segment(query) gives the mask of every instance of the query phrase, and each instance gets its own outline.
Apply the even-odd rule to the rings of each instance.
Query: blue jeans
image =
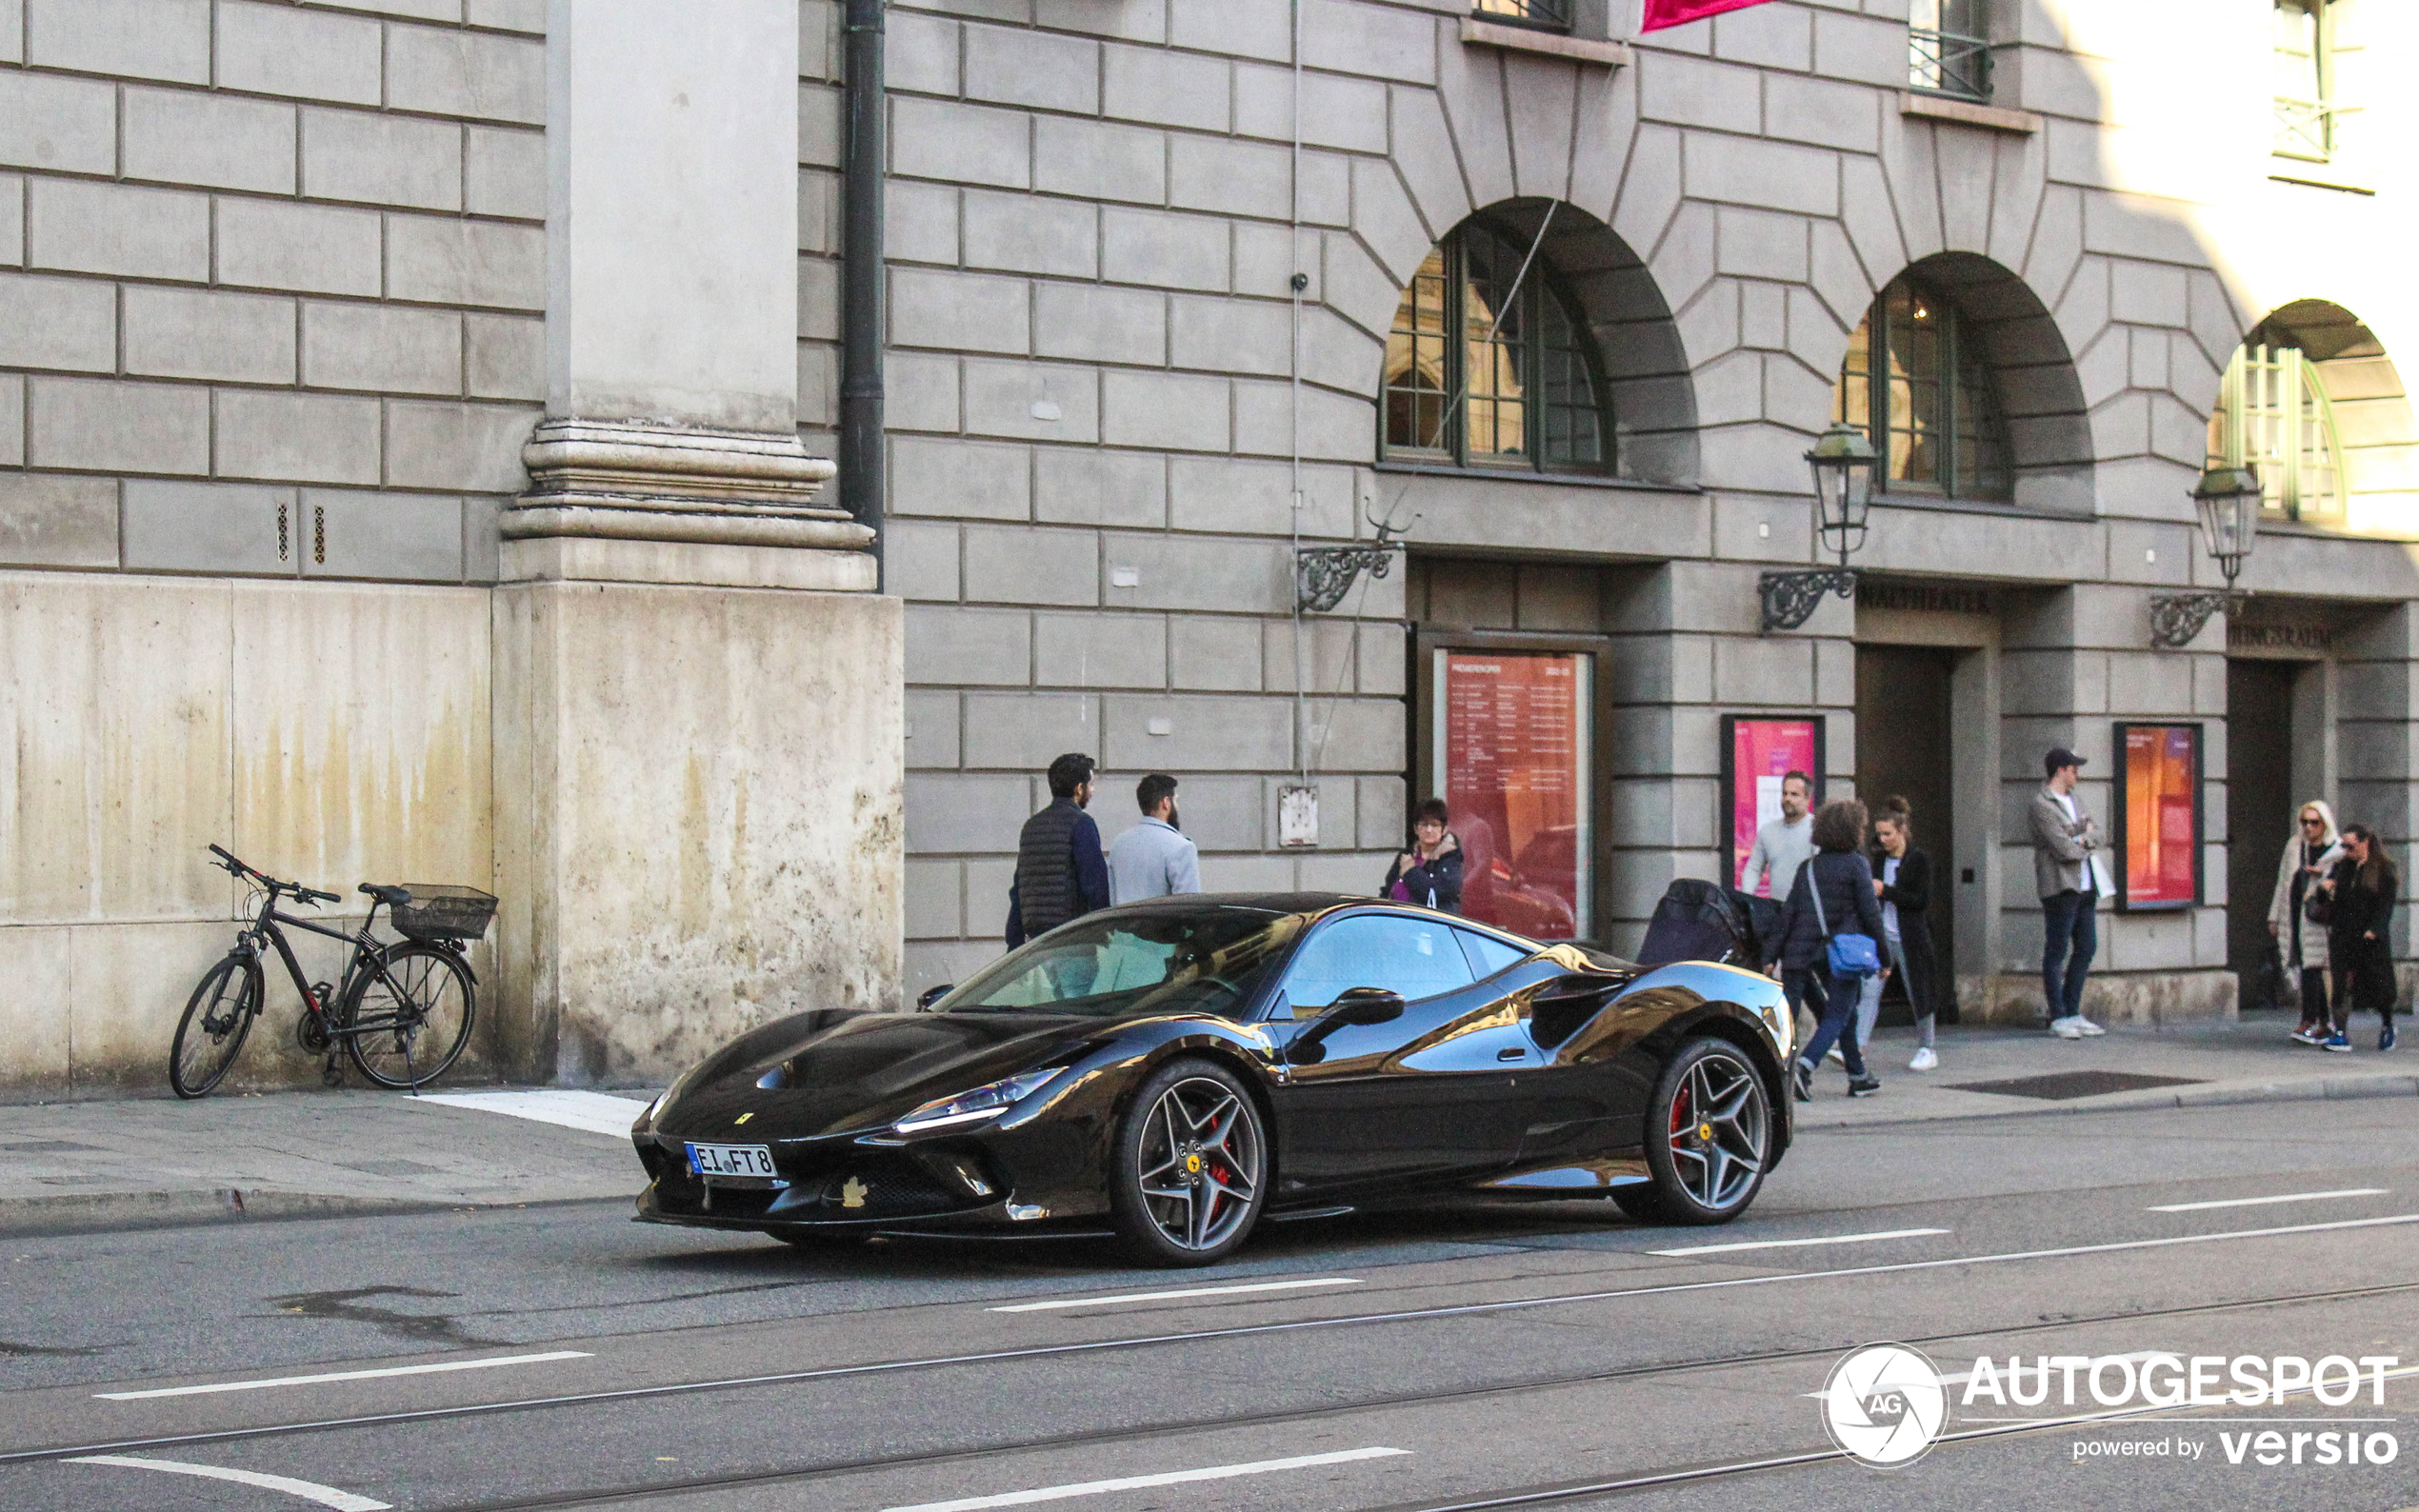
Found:
[[[2096,949],[2096,890],[2065,890],[2043,900],[2046,927],[2042,976],[2050,1019],[2079,1016],[2083,990]]]
[[[1789,973],[1804,980],[1807,1002],[1824,1005],[1816,1033],[1800,1053],[1800,1060],[1811,1066],[1819,1066],[1835,1042],[1840,1047],[1849,1075],[1861,1081],[1867,1074],[1854,1021],[1865,983],[1862,977],[1833,977],[1826,970],[1817,968]]]

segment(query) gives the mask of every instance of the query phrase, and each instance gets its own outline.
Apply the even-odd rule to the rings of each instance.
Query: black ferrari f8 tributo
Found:
[[[1789,1143],[1789,1012],[1777,984],[1709,961],[1639,967],[1567,945],[1542,945],[1442,914],[1364,898],[1290,894],[1183,896],[1111,908],[1060,926],[907,1012],[810,1011],[751,1030],[680,1077],[631,1130],[650,1182],[637,1204],[642,1221],[761,1231],[802,1245],[875,1233],[1114,1233],[1136,1259],[1168,1266],[1212,1263],[1236,1250],[1260,1222],[1469,1193],[1497,1199],[1608,1197],[1643,1222],[1719,1224],[1745,1211]]]

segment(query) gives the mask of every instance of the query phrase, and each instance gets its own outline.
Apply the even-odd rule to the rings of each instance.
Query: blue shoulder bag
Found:
[[[1815,860],[1810,858],[1807,864],[1809,885],[1817,915],[1818,926],[1828,939],[1828,964],[1830,975],[1836,978],[1864,979],[1883,970],[1876,941],[1871,937],[1861,933],[1830,934],[1823,906],[1819,875],[1813,871]]]

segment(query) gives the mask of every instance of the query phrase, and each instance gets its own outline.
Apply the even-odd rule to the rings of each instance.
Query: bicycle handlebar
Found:
[[[214,843],[207,848],[221,859],[214,865],[237,877],[250,877],[267,887],[272,896],[283,893],[305,903],[340,902],[340,894],[310,888],[296,883],[285,882],[272,878],[245,863]]]

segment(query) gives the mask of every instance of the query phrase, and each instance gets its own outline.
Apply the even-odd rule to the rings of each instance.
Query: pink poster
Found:
[[[1438,651],[1435,771],[1466,855],[1462,913],[1538,940],[1584,938],[1588,923],[1590,872],[1589,812],[1589,691],[1592,658],[1581,653]]]
[[[1758,719],[1733,717],[1725,721],[1730,730],[1726,786],[1729,810],[1732,885],[1746,887],[1745,869],[1758,828],[1781,818],[1782,780],[1792,770],[1810,774],[1817,797],[1821,791],[1822,726],[1818,719]],[[1769,892],[1765,879],[1758,879],[1754,892]]]

